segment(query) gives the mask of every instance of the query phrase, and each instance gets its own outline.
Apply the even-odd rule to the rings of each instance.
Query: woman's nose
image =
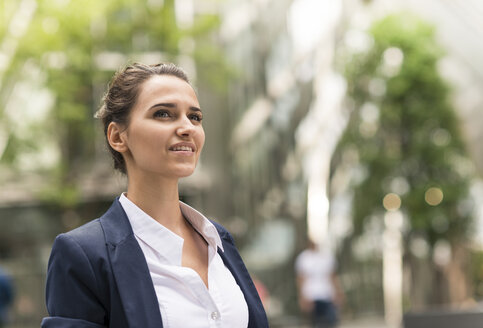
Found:
[[[178,135],[183,136],[189,136],[193,134],[195,128],[193,124],[189,119],[189,118],[186,117],[181,119],[176,131]]]

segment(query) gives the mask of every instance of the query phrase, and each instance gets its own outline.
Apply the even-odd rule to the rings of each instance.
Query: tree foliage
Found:
[[[408,238],[414,233],[424,237],[432,246],[438,239],[446,239],[452,243],[465,238],[471,226],[471,207],[467,199],[471,171],[460,132],[458,119],[449,99],[450,89],[438,72],[438,62],[443,54],[435,41],[433,28],[410,14],[402,14],[388,17],[374,24],[369,32],[372,44],[368,51],[352,54],[344,67],[353,108],[347,128],[338,146],[332,163],[334,168],[348,164],[357,168],[358,178],[353,181],[353,204],[352,211],[356,233],[362,233],[369,217],[382,216],[386,210],[383,206],[383,198],[391,192],[401,199],[401,210],[409,220]]]
[[[64,0],[33,0],[29,1],[5,0],[0,7],[0,13],[3,19],[0,24],[0,43],[13,39],[16,44],[12,57],[0,79],[2,86],[0,94],[0,106],[11,109],[2,111],[0,121],[5,132],[3,138],[5,147],[0,147],[0,164],[4,170],[14,170],[18,174],[27,171],[41,172],[50,178],[50,190],[42,193],[54,201],[68,205],[76,202],[79,175],[94,159],[96,136],[93,116],[98,107],[101,95],[114,71],[127,62],[152,58],[148,63],[161,60],[179,62],[179,55],[192,58],[198,75],[209,75],[214,82],[223,74],[225,66],[217,48],[206,43],[219,23],[218,15],[196,13],[191,23],[183,25],[177,19],[174,0],[105,0],[101,1],[91,0],[76,1]],[[24,4],[31,6],[33,14],[25,18],[26,30],[22,35],[11,28],[15,15],[22,12]],[[40,112],[40,107],[49,107],[44,115],[36,115],[36,120],[28,120],[29,112]],[[204,56],[195,50],[201,46],[212,56]],[[205,67],[216,66],[217,70],[207,73]],[[43,102],[37,101],[40,95],[44,95]],[[42,161],[49,156],[50,160]]]

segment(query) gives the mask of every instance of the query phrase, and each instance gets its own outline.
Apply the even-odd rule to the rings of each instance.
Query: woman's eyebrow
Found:
[[[190,108],[190,110],[197,112],[202,112],[202,110],[200,108],[193,106],[188,107]]]
[[[174,103],[159,103],[150,107],[149,110],[154,108],[157,107],[164,107],[171,108],[175,108],[178,106]],[[188,108],[192,111],[201,112],[201,109],[195,106],[191,106]]]
[[[148,109],[152,109],[156,107],[162,107],[175,108],[176,106],[176,104],[172,103],[157,103],[159,104],[155,104]]]

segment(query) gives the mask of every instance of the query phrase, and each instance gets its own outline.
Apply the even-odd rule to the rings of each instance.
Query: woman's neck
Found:
[[[182,215],[179,204],[178,181],[175,179],[170,180],[149,178],[141,179],[137,178],[135,179],[129,179],[127,194],[127,198],[158,222],[175,233],[180,234],[186,223]]]

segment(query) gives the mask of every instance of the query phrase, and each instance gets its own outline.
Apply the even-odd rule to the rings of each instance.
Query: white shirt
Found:
[[[190,268],[181,266],[182,258],[183,239],[153,219],[122,194],[119,200],[128,217],[135,236],[145,256],[156,293],[161,314],[164,328],[246,328],[248,324],[248,308],[243,294],[231,273],[225,266],[222,259],[217,252],[217,248],[223,249],[220,237],[214,225],[200,213],[186,204],[180,202],[180,208],[183,215],[206,241],[208,245],[208,289],[197,272]]]
[[[321,251],[306,249],[297,256],[295,266],[297,274],[303,276],[303,284],[301,287],[301,292],[304,296],[306,298],[313,301],[318,300],[332,300],[334,293],[333,283],[331,278],[335,270],[335,259],[329,251]]]

